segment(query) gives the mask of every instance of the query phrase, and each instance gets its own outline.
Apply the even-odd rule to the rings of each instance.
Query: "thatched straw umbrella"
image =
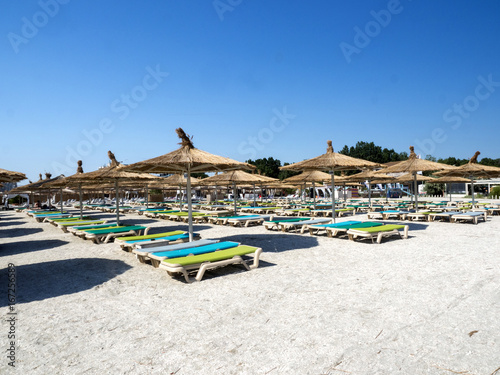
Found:
[[[51,206],[50,193],[51,188],[44,185],[47,183],[54,182],[63,179],[65,175],[60,175],[56,177],[52,178],[52,176],[50,173],[46,173],[45,179],[42,178],[42,174],[39,174],[39,180],[35,182],[30,184],[17,187],[11,190],[11,193],[30,193],[32,197],[35,192],[42,193],[44,191],[48,191],[48,203],[49,207]],[[33,201],[32,204],[33,206]]]
[[[485,179],[500,177],[500,168],[486,165],[478,164],[477,159],[481,152],[477,151],[467,164],[457,167],[452,170],[439,172],[435,174],[439,176],[454,177],[461,177],[468,178],[471,184],[472,196],[472,203],[475,204],[474,193],[474,179],[477,178],[487,178]]]
[[[443,177],[437,178],[433,178],[431,182],[432,183],[444,183],[447,185],[451,183],[469,183],[472,181],[471,180],[464,178],[460,177],[444,176]],[[451,197],[451,192],[450,190],[449,197],[451,203],[452,198]]]
[[[387,180],[394,180],[394,178],[388,175],[381,173],[376,172],[378,171],[365,170],[361,172],[347,177],[346,178],[347,180],[355,182],[361,182],[368,181],[369,201],[369,205],[371,208],[371,188],[372,180],[378,179]]]
[[[396,173],[407,172],[413,174],[414,181],[415,209],[418,209],[418,197],[417,176],[417,172],[422,171],[430,171],[443,170],[454,169],[455,167],[444,164],[418,158],[414,151],[414,147],[410,145],[410,154],[408,159],[397,163],[380,171],[382,173]]]
[[[315,185],[316,182],[323,182],[331,180],[331,176],[324,172],[316,170],[309,171],[305,171],[297,175],[282,180],[286,183],[304,183],[304,191],[307,182],[312,182],[313,192],[313,197],[314,205],[316,204],[316,200]],[[333,187],[332,190],[333,193]]]
[[[294,170],[299,171],[318,170],[330,172],[331,176],[332,194],[332,218],[335,223],[335,196],[334,189],[335,185],[334,176],[334,171],[350,170],[368,168],[375,168],[379,166],[379,164],[337,153],[334,152],[332,145],[332,141],[328,140],[327,143],[328,145],[326,153],[317,157],[282,167],[279,168],[282,170]]]
[[[168,177],[162,179],[162,182],[154,183],[151,187],[155,188],[174,187],[178,187],[180,192],[181,192],[181,196],[179,200],[180,211],[182,211],[182,197],[183,187],[187,187],[187,178],[183,174],[175,173]],[[191,178],[191,186],[199,184],[198,183],[202,180],[192,177]]]
[[[0,182],[18,182],[27,179],[26,175],[20,172],[11,171],[0,168]]]
[[[249,184],[253,185],[254,195],[254,205],[256,205],[255,194],[255,185],[261,183],[269,183],[278,182],[279,180],[269,177],[256,174],[252,174],[245,172],[241,170],[236,170],[232,171],[229,171],[225,173],[212,176],[201,180],[199,185],[226,185],[233,184],[233,192],[234,210],[235,216],[237,211],[236,198],[237,193],[236,188],[237,185],[245,184]]]
[[[133,182],[131,181],[138,182],[138,181],[145,182],[151,182],[161,180],[161,178],[145,173],[133,173],[127,172],[122,169],[123,165],[117,161],[114,155],[111,151],[108,151],[108,156],[110,160],[110,166],[102,168],[92,172],[82,173],[76,173],[76,174],[66,178],[66,182],[70,185],[76,183],[76,184],[90,182],[99,183],[114,182],[114,186],[116,193],[116,216],[117,224],[120,225],[119,214],[119,181]]]
[[[179,173],[187,175],[188,212],[189,240],[193,241],[192,207],[191,186],[191,178],[190,174],[194,172],[210,172],[245,169],[250,170],[255,168],[254,166],[231,159],[211,154],[207,152],[195,148],[191,139],[181,128],[176,129],[177,134],[181,140],[181,147],[173,152],[127,166],[124,170],[132,172],[167,173]]]
[[[423,175],[418,173],[416,173],[415,177],[413,174],[409,173],[403,173],[405,174],[399,176],[395,178],[393,182],[395,183],[399,183],[405,185],[411,186],[415,179],[416,177],[417,183],[422,182],[429,182],[435,179],[434,177],[426,176]],[[413,196],[411,200],[412,202],[413,200]]]

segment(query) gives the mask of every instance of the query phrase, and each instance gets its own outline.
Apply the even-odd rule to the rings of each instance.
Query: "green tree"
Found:
[[[483,165],[498,167],[500,167],[500,158],[496,159],[486,158],[482,158],[480,162],[479,163]]]
[[[454,157],[449,157],[444,159],[440,159],[436,160],[440,163],[443,163],[448,165],[459,166],[468,163],[469,160],[467,159],[458,159]]]
[[[408,154],[405,152],[399,153],[392,149],[383,148],[374,144],[374,142],[370,142],[358,141],[354,147],[353,146],[349,147],[346,144],[339,153],[353,157],[362,159],[370,161],[377,163],[385,163],[404,160],[408,158]]]
[[[425,191],[430,195],[436,195],[440,196],[445,194],[445,188],[446,190],[445,184],[441,183],[425,183],[424,190]]]
[[[281,170],[279,173],[278,178],[281,180],[300,174],[301,172],[294,171],[288,170]],[[285,166],[290,165],[290,163],[285,162],[284,165]]]
[[[281,161],[273,158],[272,156],[268,158],[258,159],[254,161],[250,159],[250,160],[245,161],[249,164],[256,165],[257,169],[262,175],[274,178],[278,178],[280,171],[279,167],[281,166]]]
[[[200,179],[206,178],[209,176],[205,173],[201,173],[195,172],[197,173],[191,173],[191,177],[199,178]]]

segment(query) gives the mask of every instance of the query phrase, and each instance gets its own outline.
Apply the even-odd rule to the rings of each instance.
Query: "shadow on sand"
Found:
[[[21,225],[26,223],[25,221],[13,220],[0,220],[0,227],[4,227],[12,225],[14,226],[17,225]]]
[[[0,230],[0,238],[4,238],[19,237],[33,234],[43,232],[43,228],[16,228],[14,229],[4,229]]]
[[[55,248],[66,244],[69,242],[56,239],[52,240],[45,240],[41,241],[37,240],[29,241],[18,241],[11,243],[4,244],[0,245],[0,257],[7,256],[15,255],[24,253],[33,252]]]
[[[259,247],[263,248],[263,252],[280,252],[311,248],[319,245],[316,237],[290,233],[273,232],[269,231],[269,233],[261,234],[246,234],[227,236],[219,239],[222,241],[234,241],[246,245]]]
[[[72,294],[87,290],[104,283],[132,268],[122,261],[97,258],[77,258],[75,259],[70,259],[24,265],[16,266],[17,296],[17,304],[39,301],[64,295]],[[7,285],[7,268],[0,269],[0,279],[3,285]],[[7,305],[7,298],[0,300],[0,308]]]

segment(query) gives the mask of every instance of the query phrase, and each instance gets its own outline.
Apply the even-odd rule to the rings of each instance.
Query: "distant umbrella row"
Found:
[[[21,191],[43,187],[61,188],[66,187],[78,187],[81,196],[81,189],[92,184],[111,184],[118,193],[120,185],[124,187],[140,184],[149,187],[161,186],[167,184],[185,186],[187,191],[190,240],[192,236],[192,219],[191,188],[194,182],[199,185],[211,186],[232,184],[234,188],[240,184],[280,186],[279,180],[260,175],[243,172],[243,170],[251,171],[256,168],[252,165],[209,153],[195,148],[190,137],[179,127],[176,131],[181,141],[181,147],[167,154],[126,166],[119,163],[111,152],[107,152],[111,162],[109,166],[92,172],[84,173],[80,161],[76,174],[64,178],[60,176],[50,181],[45,180],[15,189]],[[441,181],[433,180],[433,182],[453,182],[452,178],[461,177],[472,183],[474,178],[482,177],[487,178],[500,177],[500,168],[485,166],[477,163],[478,152],[465,166],[455,167],[418,158],[411,146],[409,159],[385,168],[379,164],[333,152],[332,142],[328,141],[327,152],[317,157],[283,167],[282,170],[302,171],[302,174],[288,178],[284,182],[294,185],[329,181],[332,187],[339,183],[346,183],[355,181],[384,182],[400,182],[386,173],[408,173],[407,178],[412,178],[416,186],[420,171],[442,171],[435,174],[442,176]],[[11,178],[4,181],[19,181],[26,178],[22,173],[0,170],[0,178]],[[190,174],[198,172],[226,172],[199,181],[192,178]],[[362,172],[348,177],[342,176],[335,176],[334,171],[362,170]],[[171,181],[151,174],[165,173],[172,174]],[[332,193],[332,212],[335,212],[335,195]],[[119,199],[116,200],[118,214]]]

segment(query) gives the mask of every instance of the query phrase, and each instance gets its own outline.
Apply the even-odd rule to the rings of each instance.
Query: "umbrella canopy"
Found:
[[[331,173],[332,196],[332,217],[335,222],[335,199],[334,188],[335,184],[333,171],[344,170],[362,169],[365,168],[369,169],[378,167],[379,164],[337,153],[334,152],[331,140],[327,140],[327,152],[324,154],[314,158],[282,167],[279,168],[282,170],[295,170],[299,171],[316,170],[327,171]]]
[[[331,180],[330,174],[321,171],[315,170],[311,170],[309,171],[305,171],[297,175],[284,179],[283,182],[288,183],[293,183],[314,182],[322,182]]]
[[[435,178],[431,179],[433,180],[429,182],[431,183],[470,183],[470,179],[460,177],[444,176],[443,177]]]
[[[18,182],[27,179],[26,175],[20,172],[11,171],[3,169],[0,168],[0,182]]]
[[[247,173],[241,170],[235,170],[231,171],[205,178],[200,181],[200,185],[226,185],[235,183],[240,185],[243,184],[259,184],[264,182],[274,183],[280,180],[273,178],[256,174]]]
[[[495,178],[500,177],[500,168],[496,167],[479,164],[477,161],[478,156],[481,154],[478,150],[467,164],[457,167],[452,170],[448,170],[436,173],[436,175],[446,177],[462,177],[468,179],[472,186],[472,200],[473,204],[475,203],[474,194],[474,178]]]
[[[227,170],[238,170],[243,169],[250,170],[255,168],[254,166],[224,157],[211,154],[207,152],[195,148],[190,137],[180,128],[175,130],[181,141],[181,148],[167,154],[133,164],[123,168],[124,170],[132,172],[169,173],[186,173],[187,175],[188,212],[189,234],[190,241],[193,241],[192,208],[191,195],[191,178],[190,174],[193,172],[211,172]]]
[[[162,181],[156,182],[151,185],[152,188],[156,188],[175,187],[182,191],[182,187],[187,187],[187,179],[183,174],[175,173],[168,177],[162,179]],[[199,184],[200,179],[195,178],[191,176],[191,186]],[[180,209],[182,212],[182,199],[183,201],[182,194],[184,192],[181,192],[181,197],[180,195],[179,200]]]
[[[460,177],[448,177],[444,176],[439,178],[434,178],[431,183],[444,183],[448,185],[450,183],[470,183],[471,181],[472,180]],[[452,199],[451,194],[451,189],[449,192],[449,197],[450,203]]]
[[[398,173],[405,172],[413,174],[415,197],[415,208],[418,209],[418,197],[417,176],[417,172],[423,171],[450,170],[455,168],[455,167],[441,163],[434,162],[429,160],[419,159],[414,151],[414,147],[410,145],[410,154],[407,160],[398,162],[388,167],[381,170],[380,173]]]
[[[124,181],[128,183],[132,182],[136,183],[140,182],[144,184],[151,182],[163,180],[161,178],[147,173],[133,173],[122,170],[123,165],[117,161],[114,154],[110,151],[108,151],[108,156],[110,160],[110,166],[102,168],[95,171],[84,173],[77,173],[64,179],[69,186],[76,184],[81,188],[81,184],[90,182],[99,183],[105,183],[114,182],[114,186],[116,193],[116,212],[117,222],[119,225],[119,182]]]
[[[187,184],[187,178],[182,174],[175,173],[170,176],[162,178],[162,180],[154,183],[151,185],[155,187],[170,186],[180,186],[185,187]],[[199,183],[200,179],[195,178],[191,176],[191,185],[195,185]]]
[[[369,204],[371,207],[371,185],[373,180],[377,179],[381,179],[387,181],[391,181],[395,178],[386,174],[375,171],[369,170],[365,170],[361,172],[347,177],[346,178],[347,180],[354,181],[362,182],[364,181],[368,181],[369,185],[368,191],[369,197]]]
[[[204,179],[200,181],[200,185],[227,185],[232,184],[235,192],[236,190],[236,185],[248,184],[252,184],[255,190],[255,186],[256,184],[271,183],[275,183],[280,181],[274,178],[269,177],[256,174],[252,174],[245,172],[241,170],[235,170],[233,171],[229,171],[222,174],[215,175]],[[234,194],[234,210],[236,215],[236,191]],[[255,204],[255,191],[254,192],[254,206]]]
[[[46,184],[64,179],[64,175],[60,175],[56,177],[52,178],[51,173],[46,173],[46,178],[44,179],[42,178],[42,174],[39,174],[39,180],[33,183],[17,187],[10,192],[13,193],[29,193],[33,194],[35,192],[50,192],[51,186],[47,186]],[[50,195],[49,197],[49,207],[50,205]]]
[[[441,176],[453,177],[478,178],[495,178],[500,177],[500,168],[496,167],[479,164],[477,161],[478,156],[481,154],[478,150],[467,164],[458,167],[454,167],[452,170],[448,170],[436,173],[436,175]]]
[[[414,175],[410,173],[406,173],[396,178],[395,177],[393,182],[398,183],[402,183],[407,182],[414,181],[415,177]],[[425,176],[417,173],[416,178],[418,182],[430,182],[436,178],[434,178],[429,176]]]
[[[327,173],[321,171],[315,170],[309,170],[283,180],[284,182],[289,183],[300,183],[304,184],[304,189],[307,182],[312,182],[313,188],[313,197],[314,205],[316,202],[315,182],[322,182],[331,180],[331,176]],[[333,187],[332,190],[333,192]]]

